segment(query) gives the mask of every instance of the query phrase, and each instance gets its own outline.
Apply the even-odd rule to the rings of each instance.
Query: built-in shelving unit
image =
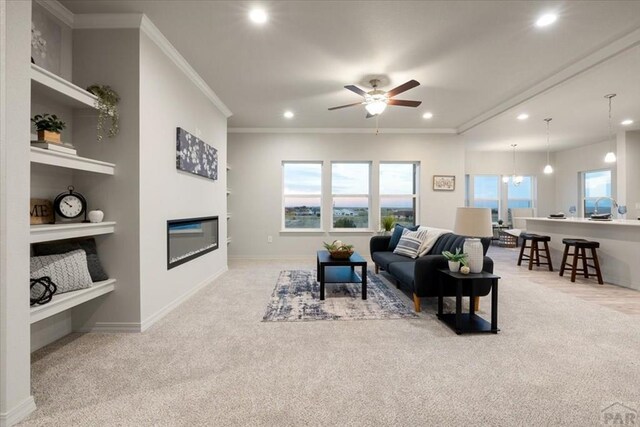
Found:
[[[84,237],[114,233],[116,223],[111,221],[97,223],[67,223],[53,224],[31,225],[31,243],[35,243],[66,239]]]
[[[30,73],[32,94],[33,100],[46,99],[58,106],[75,109],[96,109],[96,96],[66,80],[32,63]],[[52,301],[44,305],[31,307],[30,323],[34,323],[58,314],[115,290],[116,279],[111,279],[94,283],[90,288],[54,295]],[[109,234],[114,233],[116,223],[111,221],[97,223],[65,223],[34,225],[30,226],[30,243],[36,243]],[[107,175],[115,175],[116,164],[35,147],[30,148],[30,164],[40,164],[69,169]]]
[[[32,93],[37,96],[42,96],[55,99],[59,103],[74,108],[95,108],[95,104],[97,100],[96,96],[66,80],[34,64],[31,64],[31,71]]]
[[[31,308],[30,323],[34,323],[64,311],[105,294],[111,292],[115,289],[115,279],[109,279],[104,281],[94,283],[91,287],[54,296],[51,302],[40,306],[35,306]]]
[[[49,150],[35,147],[31,147],[30,159],[32,163],[37,163],[61,167],[70,169],[86,171],[111,175],[115,175],[115,164],[64,153]]]

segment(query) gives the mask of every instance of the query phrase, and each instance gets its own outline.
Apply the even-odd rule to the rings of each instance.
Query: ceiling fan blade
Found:
[[[403,106],[410,107],[417,107],[421,105],[421,101],[400,100],[391,99],[387,101],[388,106],[389,105]]]
[[[388,98],[392,97],[408,90],[420,85],[421,84],[417,81],[415,80],[411,80],[387,92],[386,94]]]
[[[358,102],[354,103],[345,105],[328,108],[328,110],[333,110],[340,109],[348,107],[355,106],[363,104],[363,102]]]
[[[359,95],[364,97],[367,93],[365,91],[354,85],[347,85],[343,87]]]
[[[373,115],[369,113],[368,112],[366,116],[367,120],[369,118],[375,117],[377,115]]]

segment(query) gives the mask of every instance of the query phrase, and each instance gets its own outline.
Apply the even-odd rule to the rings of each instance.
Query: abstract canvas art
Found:
[[[218,174],[218,155],[216,149],[178,126],[176,141],[176,165],[177,169],[201,176],[213,180],[217,180]]]

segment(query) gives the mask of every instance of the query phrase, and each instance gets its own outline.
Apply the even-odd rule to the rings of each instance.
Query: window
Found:
[[[332,165],[332,173],[331,177],[332,187],[332,206],[333,216],[332,223],[334,229],[355,228],[369,229],[369,213],[370,199],[369,195],[370,181],[370,163],[350,163],[334,162]]]
[[[283,162],[283,225],[284,229],[321,229],[322,182],[321,178],[322,174],[322,162]]]
[[[491,209],[492,217],[492,221],[495,222],[500,218],[500,177],[497,175],[477,175],[473,177],[473,207],[482,207]]]
[[[418,175],[418,164],[414,163],[381,163],[379,173],[380,203],[380,217],[381,219],[387,216],[392,216],[396,223],[408,226],[415,225],[417,213],[416,208],[418,204],[418,193],[417,189]]]
[[[517,186],[513,184],[511,179],[507,185],[507,209],[518,208],[533,208],[533,185],[534,181],[532,176],[523,176],[523,181]]]
[[[611,170],[600,170],[596,171],[588,171],[583,173],[583,180],[582,184],[583,188],[584,203],[583,208],[584,216],[588,217],[595,212],[595,202],[602,197],[612,198],[612,187]],[[612,206],[611,199],[603,199],[598,202],[598,209],[597,213],[612,213]]]

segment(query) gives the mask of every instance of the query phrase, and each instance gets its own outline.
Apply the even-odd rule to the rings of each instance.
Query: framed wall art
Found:
[[[433,175],[433,191],[455,191],[455,176],[445,175]]]
[[[207,178],[213,180],[217,180],[218,174],[218,154],[216,149],[178,126],[176,140],[176,165],[177,169]]]

